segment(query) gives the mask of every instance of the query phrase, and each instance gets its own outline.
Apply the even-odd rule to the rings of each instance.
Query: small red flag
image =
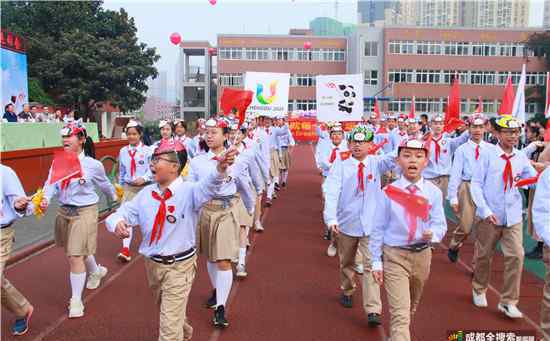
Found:
[[[373,155],[377,153],[383,146],[389,142],[387,138],[383,138],[385,139],[379,143],[374,145],[368,150],[368,154],[371,155]]]
[[[50,185],[56,183],[60,181],[67,180],[74,177],[80,177],[82,173],[81,165],[77,154],[76,153],[64,150],[60,150],[55,152],[54,157],[51,168],[51,174],[49,182]]]
[[[377,99],[375,97],[374,104],[374,108],[373,110],[376,116],[376,119],[380,119],[381,116],[379,108]]]
[[[448,103],[447,110],[445,114],[445,123],[444,131],[448,133],[453,131],[465,123],[459,118],[460,114],[460,93],[458,76],[456,74],[451,86],[451,92]]]
[[[251,102],[253,98],[254,93],[252,91],[228,88],[224,88],[220,103],[222,111],[227,115],[231,110],[236,109],[238,114],[239,120],[239,127],[244,122],[245,116],[246,111]]]
[[[507,81],[502,100],[502,102],[499,108],[498,113],[500,115],[512,115],[514,99],[515,96],[513,88],[511,76],[508,76]]]
[[[415,117],[415,97],[413,96],[411,104],[411,108],[409,113],[408,116],[409,119],[414,119]]]
[[[515,184],[516,187],[521,187],[531,185],[537,183],[540,175],[540,173],[536,175],[536,176],[518,180]]]
[[[430,205],[427,199],[421,196],[415,194],[409,193],[399,188],[392,185],[388,185],[384,190],[387,196],[393,201],[404,207],[405,211],[410,214],[423,220],[427,220],[429,216]]]

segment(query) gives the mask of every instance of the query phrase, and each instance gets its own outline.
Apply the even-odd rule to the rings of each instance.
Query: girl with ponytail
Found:
[[[78,158],[79,170],[55,182],[58,173],[62,173],[64,168],[52,167],[44,187],[44,197],[40,205],[42,210],[46,211],[53,196],[57,195],[60,205],[55,222],[55,242],[58,247],[63,247],[70,266],[70,283],[72,295],[69,306],[69,318],[76,318],[84,316],[84,306],[82,300],[82,295],[85,283],[87,289],[96,289],[100,284],[101,280],[107,273],[107,268],[97,264],[94,256],[96,252],[98,221],[98,205],[99,198],[96,192],[96,186],[108,197],[114,201],[118,200],[115,189],[107,177],[102,163],[94,159],[95,153],[93,142],[87,135],[81,121],[67,120],[65,125],[61,132],[65,154],[61,154],[63,159],[57,157],[52,165],[56,165],[57,160],[62,163],[73,161],[72,153],[76,154],[73,158]]]

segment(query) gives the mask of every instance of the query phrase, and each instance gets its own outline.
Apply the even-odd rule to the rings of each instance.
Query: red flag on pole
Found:
[[[444,132],[452,132],[464,123],[460,118],[460,93],[458,76],[456,74],[452,82],[450,96],[448,102],[447,111],[445,114]]]
[[[506,84],[501,104],[499,108],[498,113],[500,115],[512,115],[514,99],[515,96],[512,83],[512,79],[510,75],[509,74]]]
[[[483,112],[483,102],[481,96],[478,96],[478,107],[476,109],[475,113],[479,114]]]
[[[232,111],[230,110],[236,109],[238,114],[239,120],[239,126],[244,122],[245,116],[246,111],[252,100],[254,94],[253,91],[228,88],[224,88],[220,103],[221,109],[226,115]]]
[[[56,183],[60,181],[70,180],[71,178],[80,177],[82,176],[81,166],[80,162],[76,153],[63,150],[55,151],[54,157],[51,168],[51,173],[49,181],[49,185]]]
[[[379,108],[377,98],[375,98],[374,103],[374,107],[373,112],[375,113],[376,117],[376,119],[380,119],[381,117]]]
[[[408,116],[409,119],[414,119],[415,117],[415,96],[413,96],[411,104],[411,108],[409,113]]]

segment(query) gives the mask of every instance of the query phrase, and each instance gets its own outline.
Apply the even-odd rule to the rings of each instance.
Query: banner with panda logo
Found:
[[[245,72],[245,84],[244,89],[249,90],[254,92],[254,97],[246,112],[247,116],[253,113],[273,117],[277,115],[287,114],[288,110],[289,84],[290,78],[290,74],[286,73],[247,72]]]
[[[317,120],[322,122],[335,121],[361,121],[363,114],[363,74],[343,74],[341,75],[320,75],[316,77],[316,92],[317,114]]]

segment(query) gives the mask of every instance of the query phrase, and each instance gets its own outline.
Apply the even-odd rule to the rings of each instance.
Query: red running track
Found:
[[[320,176],[315,172],[311,145],[302,145],[295,148],[288,188],[281,191],[273,206],[264,216],[266,232],[252,236],[253,243],[248,256],[248,279],[234,283],[228,306],[228,318],[231,324],[227,330],[217,331],[211,325],[212,312],[202,307],[210,292],[210,286],[203,259],[199,259],[199,272],[193,287],[188,307],[188,314],[195,329],[194,340],[364,340],[387,341],[389,315],[384,307],[384,328],[369,329],[361,306],[360,290],[355,294],[354,309],[344,309],[338,304],[339,289],[337,259],[325,256],[327,242],[321,239],[322,224],[321,215]],[[100,224],[98,262],[107,266],[110,270],[106,280],[96,291],[85,290],[86,314],[84,318],[72,320],[66,318],[70,290],[68,280],[68,266],[61,249],[51,248],[13,266],[6,271],[8,278],[25,294],[35,307],[35,313],[31,322],[31,329],[27,335],[15,338],[8,332],[13,318],[4,310],[2,317],[2,340],[74,340],[155,340],[158,335],[158,312],[148,288],[142,258],[137,256],[130,264],[122,265],[113,259],[121,243]],[[414,339],[420,341],[445,340],[447,330],[535,330],[538,321],[543,282],[528,273],[524,273],[519,307],[529,318],[513,322],[496,311],[503,266],[501,255],[496,257],[493,268],[492,290],[488,294],[489,308],[482,310],[471,305],[470,275],[467,269],[473,248],[467,243],[461,254],[464,264],[449,264],[443,245],[434,252],[431,275],[412,327]]]

